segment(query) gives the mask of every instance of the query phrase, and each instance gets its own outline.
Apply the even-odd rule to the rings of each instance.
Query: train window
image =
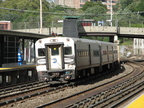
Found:
[[[87,52],[87,57],[89,54],[87,50]]]
[[[78,51],[78,56],[81,57],[85,57],[89,55],[88,51],[84,50],[82,51]]]
[[[93,51],[93,55],[96,57],[97,56],[99,56],[99,51]]]
[[[45,56],[45,49],[43,48],[39,49],[38,50],[38,56]]]
[[[52,49],[51,47],[51,52],[52,56],[59,55],[59,48],[57,47],[53,47]]]
[[[108,51],[108,54],[112,54],[113,52],[112,51]]]
[[[103,52],[103,55],[106,55],[107,53],[107,51],[105,49]]]
[[[64,47],[64,53],[65,55],[69,55],[72,54],[72,48],[70,47]]]

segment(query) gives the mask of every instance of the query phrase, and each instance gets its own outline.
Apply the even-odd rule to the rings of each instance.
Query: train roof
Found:
[[[48,38],[39,39],[42,40],[56,38],[61,39],[59,38],[67,39],[68,39],[68,38],[73,40],[75,42],[91,42],[95,43],[95,42],[109,44],[116,44],[114,43],[108,42],[96,40],[87,39],[79,38],[65,37],[46,37]]]

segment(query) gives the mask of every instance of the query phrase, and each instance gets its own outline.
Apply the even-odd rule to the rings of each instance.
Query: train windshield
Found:
[[[45,48],[41,48],[39,49],[38,50],[38,56],[45,56]]]
[[[69,55],[72,54],[72,48],[70,47],[64,47],[64,53],[65,55]]]
[[[53,47],[52,49],[51,47],[51,52],[52,56],[60,55],[59,54],[59,47]]]

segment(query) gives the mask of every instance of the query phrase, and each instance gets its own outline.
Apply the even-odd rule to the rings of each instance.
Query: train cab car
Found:
[[[118,61],[117,51],[115,51],[117,47],[117,45],[113,43],[97,41],[98,40],[92,40],[76,38],[64,37],[50,37],[48,38],[40,39],[35,43],[36,51],[36,61],[37,65],[36,67],[38,74],[39,80],[42,81],[67,81],[75,79],[77,79],[91,73],[85,71],[88,69],[100,70],[105,67],[102,66],[111,67],[112,69],[113,63]]]
[[[36,42],[36,49],[37,65],[37,69],[40,81],[41,80],[66,80],[73,79],[74,77],[74,73],[75,65],[74,61],[75,61],[74,41],[70,38],[44,38],[46,39],[41,39]]]

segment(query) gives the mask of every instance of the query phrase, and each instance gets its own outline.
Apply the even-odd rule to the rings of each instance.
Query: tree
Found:
[[[87,3],[83,5],[85,6],[82,7],[82,9],[86,15],[85,18],[88,19],[93,19],[97,21],[107,20],[106,19],[106,15],[107,9],[105,5],[104,5],[100,2],[85,2]]]
[[[40,1],[38,0],[7,0],[3,1],[0,5],[0,7],[10,8],[14,9],[29,10],[39,10],[40,6]],[[45,0],[43,0],[43,9],[45,10],[46,8],[46,11],[49,7],[49,2],[48,2]]]
[[[143,10],[143,8],[141,9],[139,8],[143,7],[143,3],[144,1],[142,0],[119,0],[115,6],[113,8],[115,12],[119,12],[117,11],[121,12],[119,11],[123,12],[125,10],[131,10],[131,12],[135,12],[141,10]]]
[[[113,9],[114,9],[114,13],[113,18],[114,19],[118,21],[119,21],[119,25],[121,26],[125,26],[129,27],[127,26],[136,27],[141,27],[143,26],[143,22],[142,22],[144,19],[142,16],[144,15],[144,14],[140,12],[144,10],[144,6],[143,5],[144,1],[142,0],[119,0],[119,1]]]
[[[140,15],[144,16],[144,4],[143,6],[144,2],[143,0],[141,0],[139,4],[135,7],[135,10],[136,12],[140,12]],[[142,10],[142,14],[141,12]]]
[[[8,10],[1,9],[0,12],[0,13],[2,17],[1,16],[0,20],[9,20],[14,22],[27,21],[38,21],[39,19],[38,20],[40,5],[39,0],[7,0],[3,1],[0,5],[0,7],[8,8]],[[45,0],[43,0],[43,11],[48,12],[49,10],[49,2],[48,2]],[[29,12],[31,11],[37,11],[35,12]],[[44,16],[46,15],[43,16],[48,18],[48,16]],[[27,10],[27,12],[24,11]]]
[[[121,8],[122,10],[126,8],[126,7],[134,2],[134,0],[119,0],[120,4],[121,4]]]
[[[81,8],[84,12],[87,8],[92,7],[95,5],[95,2],[91,2],[87,1],[83,6],[83,7]]]
[[[102,2],[97,1],[99,2],[97,2],[87,1],[83,6],[81,9],[84,11],[89,8],[96,6],[100,6],[101,7],[106,8],[106,5],[103,5]]]

